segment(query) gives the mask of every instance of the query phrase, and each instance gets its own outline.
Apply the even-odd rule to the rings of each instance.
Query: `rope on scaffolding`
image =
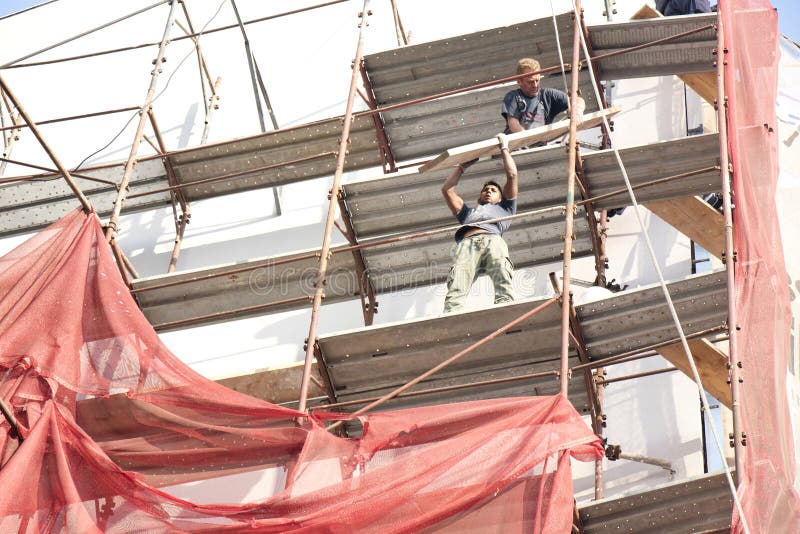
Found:
[[[645,241],[651,261],[658,277],[661,288],[690,366],[694,380],[699,390],[704,415],[712,420],[710,406],[697,368],[686,337],[667,287],[663,274],[659,266],[652,243],[647,233],[639,211],[639,206],[624,164],[613,140],[613,135],[605,115],[602,119],[604,126],[607,130],[612,149],[624,180],[640,230]],[[578,17],[578,11],[574,0],[572,0],[573,11],[579,28],[581,48],[586,59],[594,93],[597,101],[601,102],[598,84],[592,67],[592,59],[589,53],[581,21]],[[723,461],[725,475],[745,533],[750,532],[729,466]],[[714,425],[710,425],[716,447],[721,457],[724,457],[724,451],[717,431]]]
[[[569,91],[566,77],[565,66],[560,40],[555,11],[552,0],[550,2],[551,14],[558,53],[562,76],[562,80],[564,85],[564,92],[569,95]]]

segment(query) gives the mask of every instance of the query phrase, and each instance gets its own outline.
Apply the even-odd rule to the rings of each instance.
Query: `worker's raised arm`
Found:
[[[516,199],[518,195],[518,173],[516,165],[510,154],[507,137],[503,134],[499,134],[497,136],[500,146],[501,154],[506,174],[506,182],[503,189],[503,196],[508,200]]]
[[[463,199],[456,193],[455,189],[461,176],[464,171],[464,165],[458,164],[451,175],[446,180],[442,187],[441,191],[446,203],[454,215],[457,215],[463,207],[464,203]]]

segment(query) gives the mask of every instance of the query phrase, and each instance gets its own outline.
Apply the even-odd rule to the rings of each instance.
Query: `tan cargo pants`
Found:
[[[494,285],[494,303],[508,302],[514,300],[512,284],[513,265],[509,258],[509,254],[507,245],[500,235],[493,234],[477,234],[465,238],[457,244],[455,253],[454,264],[450,271],[447,283],[447,293],[444,306],[444,314],[462,309],[467,295],[476,278],[481,274],[485,274],[490,277]]]

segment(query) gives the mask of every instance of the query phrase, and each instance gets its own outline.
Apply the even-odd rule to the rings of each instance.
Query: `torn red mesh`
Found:
[[[491,400],[379,413],[362,417],[363,436],[347,440],[325,431],[324,422],[349,416],[323,413],[310,416],[231,391],[194,373],[166,349],[137,307],[119,275],[95,216],[76,211],[0,259],[0,394],[19,422],[22,443],[3,417],[0,430],[0,532],[172,532],[176,531],[351,532],[455,531],[484,524],[487,532],[566,532],[572,520],[573,500],[569,457],[590,461],[602,457],[602,446],[563,396]],[[156,487],[268,467],[287,468],[286,488],[254,503],[195,504],[169,495]]]
[[[728,50],[725,76],[728,99],[728,140],[733,166],[735,241],[738,257],[736,265],[736,290],[737,324],[743,328],[738,335],[738,355],[743,364],[741,395],[742,420],[746,438],[744,473],[740,474],[740,494],[746,519],[752,532],[800,533],[800,499],[795,489],[795,459],[786,385],[791,315],[775,200],[778,169],[777,125],[775,103],[779,57],[777,15],[768,0],[740,0],[719,3],[725,33],[725,45]]]

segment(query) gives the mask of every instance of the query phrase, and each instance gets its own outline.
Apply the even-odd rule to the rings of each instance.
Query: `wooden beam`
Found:
[[[729,374],[727,368],[728,356],[705,338],[689,340],[689,346],[705,390],[716,398],[719,402],[731,409],[731,391],[730,386],[727,382]],[[690,378],[694,380],[688,360],[681,344],[677,343],[657,349],[662,356]]]
[[[449,149],[419,168],[420,173],[454,166],[481,157],[487,157],[500,153],[499,144],[497,138],[493,138]],[[569,132],[569,119],[536,128],[507,135],[509,147],[512,150],[553,140],[564,135]],[[602,123],[602,116],[610,117],[616,114],[622,109],[617,106],[584,115],[578,126],[579,131],[598,126]]]
[[[721,258],[724,248],[724,219],[722,214],[698,197],[681,198],[647,203],[643,205],[656,215],[698,244],[716,258]]]
[[[710,69],[708,72],[685,74],[679,74],[678,77],[712,106],[716,100],[717,93],[716,86],[716,75],[713,69],[713,65],[709,65]],[[660,12],[647,5],[643,5],[631,18],[631,20],[640,19],[658,18],[663,16]]]
[[[249,374],[214,380],[218,383],[230,389],[276,404],[299,401],[299,385],[302,377],[303,367],[303,362],[298,362],[284,367],[259,371]],[[309,398],[327,395],[312,379],[309,391]],[[317,370],[317,365],[315,361],[312,365],[312,376],[322,381]]]

